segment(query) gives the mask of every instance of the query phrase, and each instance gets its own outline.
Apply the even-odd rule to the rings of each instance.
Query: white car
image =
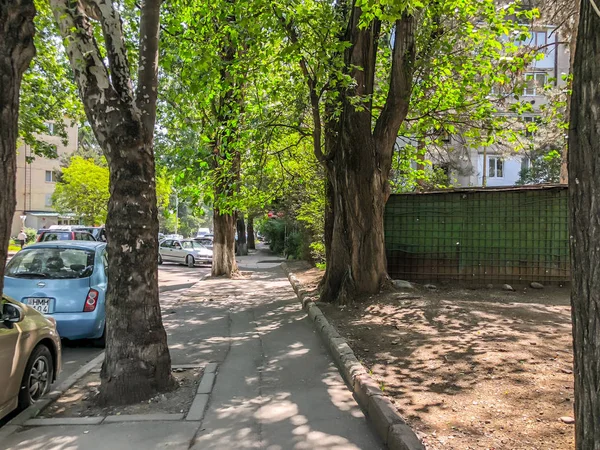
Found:
[[[189,267],[193,267],[198,264],[212,264],[213,251],[209,249],[199,242],[193,240],[165,239],[159,243],[159,249],[158,264],[165,262],[174,262],[187,265]]]
[[[196,237],[203,237],[211,233],[209,228],[199,228],[197,232]]]

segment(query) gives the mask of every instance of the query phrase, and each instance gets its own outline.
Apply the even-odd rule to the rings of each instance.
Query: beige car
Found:
[[[24,408],[30,405],[47,393],[60,370],[61,354],[61,345],[55,322],[47,318],[37,311],[23,304],[3,296],[0,300],[0,419],[18,407]]]

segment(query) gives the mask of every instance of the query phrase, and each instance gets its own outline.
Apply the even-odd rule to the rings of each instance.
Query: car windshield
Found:
[[[182,247],[185,249],[191,249],[200,250],[205,248],[202,244],[196,241],[183,241],[182,243]]]
[[[74,249],[66,248],[29,248],[21,251],[11,259],[6,268],[6,276],[18,278],[72,279],[89,277],[92,273],[94,269],[94,252],[89,250]]]

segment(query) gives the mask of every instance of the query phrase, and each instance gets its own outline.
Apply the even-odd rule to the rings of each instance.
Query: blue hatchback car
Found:
[[[9,296],[55,319],[60,337],[73,340],[82,339],[93,339],[96,346],[104,346],[105,338],[105,297],[107,285],[107,261],[106,246],[105,242],[89,241],[53,241],[30,245],[17,253],[6,266],[4,293]]]

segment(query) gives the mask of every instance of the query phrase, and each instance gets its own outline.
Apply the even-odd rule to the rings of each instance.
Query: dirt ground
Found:
[[[390,397],[406,420],[420,436],[428,449],[511,449],[539,449],[558,450],[574,448],[574,426],[561,421],[561,417],[573,417],[573,389],[570,310],[568,288],[519,289],[515,292],[507,292],[500,289],[478,290],[455,289],[431,290],[419,286],[414,289],[406,289],[377,295],[348,308],[319,304],[325,314],[347,340],[358,358],[369,369],[385,394]],[[294,271],[304,285],[314,290],[323,273],[317,269],[304,270],[297,266]]]
[[[187,413],[193,400],[202,374],[202,368],[196,369],[174,369],[173,374],[179,385],[178,389],[152,398],[142,403],[124,406],[99,407],[96,401],[100,384],[100,373],[90,373],[81,379],[60,397],[41,412],[40,418],[77,417],[94,417],[111,415],[147,414],[170,413]]]

